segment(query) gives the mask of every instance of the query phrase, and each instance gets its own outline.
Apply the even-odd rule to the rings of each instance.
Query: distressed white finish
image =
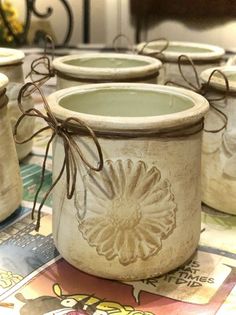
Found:
[[[202,200],[208,205],[218,210],[236,215],[236,124],[235,126],[236,118],[236,66],[218,67],[228,78],[230,87],[230,92],[228,96],[227,101],[215,102],[215,106],[227,115],[228,119],[228,124],[226,129],[216,133],[204,133],[203,141],[202,168]],[[206,129],[219,129],[223,124],[221,116],[211,109],[206,118]],[[211,81],[211,84],[214,89],[212,92],[212,98],[218,98],[222,97],[225,89],[224,80],[220,77],[216,77],[214,76]],[[201,78],[206,82],[210,74],[215,68],[204,71],[201,75]]]
[[[134,82],[136,81],[144,83],[157,83],[158,73],[162,66],[162,63],[158,60],[154,58],[132,54],[110,53],[92,53],[94,54],[70,55],[53,59],[53,66],[55,70],[71,78],[69,80],[58,75],[57,77],[57,90],[58,90],[84,83],[82,80],[86,81],[97,80],[93,83],[114,82],[123,82],[121,81]],[[66,63],[77,60],[82,63],[88,60],[100,60],[105,58],[114,64],[109,67],[95,66],[79,66],[68,64]],[[128,62],[135,62],[133,61],[140,62],[140,65],[132,66],[128,66]],[[127,67],[120,67],[118,63],[122,60],[127,63]],[[150,75],[155,77],[150,79]],[[145,65],[141,64],[145,62]]]
[[[9,115],[11,124],[13,131],[16,122],[21,114],[21,113],[18,107],[17,100],[18,93],[20,89],[24,83],[24,79],[23,70],[21,62],[23,62],[24,58],[24,53],[19,50],[13,49],[4,48],[0,48],[0,72],[4,74],[8,77],[9,81],[7,88],[7,95],[9,99],[8,107],[9,111]],[[29,137],[33,133],[34,127],[34,119],[26,117],[21,125],[18,129],[18,138],[22,140]],[[31,152],[32,146],[32,141],[21,145],[16,145],[17,154],[19,159],[20,160],[27,156]],[[25,108],[26,110],[32,107],[32,99],[29,97],[25,104]]]
[[[161,83],[171,80],[177,83],[186,84],[181,75],[179,71],[178,65],[177,61],[179,56],[183,54],[191,58],[194,63],[199,74],[204,70],[214,66],[219,66],[222,62],[222,57],[225,53],[224,49],[217,46],[199,43],[186,42],[176,41],[169,41],[169,47],[167,50],[163,51],[161,55],[157,54],[157,58],[163,61],[163,65],[160,80]],[[165,41],[154,41],[149,43],[147,47],[144,48],[144,54],[154,53],[157,48],[154,48],[157,44],[160,50],[165,44]],[[193,69],[189,64],[183,64],[182,69],[187,78],[191,80],[194,84],[196,81]],[[137,47],[138,51],[146,44],[141,42]],[[178,47],[178,49],[174,48],[172,47]]]
[[[1,178],[0,187],[0,222],[4,220],[14,212],[20,204],[22,196],[22,185],[19,170],[19,165],[10,124],[8,114],[7,105],[0,110],[0,174],[0,180]],[[8,80],[6,76],[0,73],[0,91],[7,86]]]
[[[182,126],[190,126],[199,121],[208,109],[208,102],[201,96],[189,91],[172,87],[144,84],[111,84],[87,85],[61,90],[49,96],[48,100],[56,117],[63,119],[73,116],[81,119],[96,131],[107,131],[111,136],[107,138],[97,136],[104,155],[104,167],[101,172],[89,171],[78,157],[78,175],[75,194],[70,201],[66,197],[65,173],[53,192],[53,235],[56,246],[64,258],[76,267],[84,271],[101,277],[126,280],[133,280],[157,276],[176,268],[188,260],[197,248],[200,232],[200,176],[201,132],[187,137],[161,138],[157,136],[148,137],[146,132],[159,132]],[[157,108],[160,104],[159,97],[161,93],[168,95],[169,101],[174,104],[174,99],[179,96],[184,100],[189,100],[191,108],[173,113],[173,108],[169,114],[143,117],[137,115],[136,100],[133,104],[133,117],[103,116],[81,113],[64,108],[58,104],[67,96],[78,92],[78,97],[90,91],[114,91],[117,89],[151,91],[155,93]],[[92,141],[88,136],[80,136],[75,139],[85,156],[96,166],[97,154]],[[57,137],[54,143],[53,154],[53,176],[55,180],[60,170],[64,156],[64,152],[62,139]],[[113,138],[111,132],[121,132],[130,133],[142,132],[137,138]],[[172,104],[165,104],[171,108]]]

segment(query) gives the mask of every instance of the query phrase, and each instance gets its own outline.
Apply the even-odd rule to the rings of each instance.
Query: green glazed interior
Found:
[[[199,47],[179,46],[181,45],[171,45],[164,51],[169,52],[186,53],[203,53],[212,52],[212,50],[210,49]],[[157,45],[159,44],[154,44],[152,45],[148,45],[148,47],[154,50],[160,50],[163,48],[163,44]]]
[[[234,73],[225,73],[227,77],[229,80],[229,81],[233,81],[236,82],[236,72]]]
[[[128,59],[118,58],[109,58],[103,57],[105,58],[81,58],[65,61],[64,62],[65,64],[79,67],[104,68],[128,68],[133,67],[144,66],[149,64],[148,62],[141,60]]]
[[[113,89],[109,88],[107,89],[93,90],[82,93],[75,93],[64,97],[59,101],[59,105],[69,110],[88,114],[105,116],[124,117],[137,117],[154,116],[165,115],[180,112],[188,109],[194,106],[194,102],[190,98],[163,92],[146,90],[128,89]]]
[[[236,82],[236,72],[229,72],[225,71],[227,72],[223,72],[227,78],[228,78],[229,82]],[[223,79],[222,75],[220,75],[220,74],[216,72],[214,75],[214,77],[216,77],[222,79]]]

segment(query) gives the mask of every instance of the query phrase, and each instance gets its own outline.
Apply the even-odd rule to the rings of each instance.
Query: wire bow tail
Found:
[[[35,195],[32,210],[32,219],[34,219],[34,215],[36,210],[36,206],[39,195],[44,183],[45,179],[46,166],[50,147],[55,138],[59,137],[63,140],[64,156],[62,164],[59,173],[54,180],[51,186],[45,194],[41,201],[38,209],[37,220],[35,230],[38,231],[40,227],[41,211],[48,197],[54,188],[61,179],[65,171],[66,181],[67,199],[71,199],[73,196],[75,191],[77,176],[77,160],[80,159],[86,167],[92,170],[99,171],[103,168],[103,156],[101,147],[93,130],[84,122],[78,118],[70,117],[63,121],[59,121],[52,112],[46,99],[39,86],[35,83],[26,83],[21,89],[18,98],[18,104],[22,114],[17,121],[14,132],[14,136],[17,143],[26,143],[42,132],[48,129],[52,130],[51,136],[46,146],[42,167],[40,182]],[[47,125],[36,132],[28,138],[21,141],[17,140],[17,129],[26,116],[40,118],[44,120]],[[92,165],[86,158],[79,146],[75,140],[80,134],[81,128],[86,131],[92,139],[98,154],[98,165]],[[25,110],[22,102],[25,96],[28,95],[28,91],[33,89],[38,91],[42,98],[44,108],[44,112],[41,111],[35,108]]]

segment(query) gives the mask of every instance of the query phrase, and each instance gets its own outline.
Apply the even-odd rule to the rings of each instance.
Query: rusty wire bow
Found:
[[[134,55],[135,53],[135,49],[129,37],[126,35],[122,33],[118,33],[120,34],[117,34],[114,38],[112,42],[112,48],[113,48],[115,52],[119,53],[120,51],[120,47],[118,47],[117,43],[118,39],[123,38],[125,39],[128,45],[127,46],[127,51],[131,51]]]
[[[194,63],[190,57],[186,55],[180,55],[177,62],[179,71],[183,79],[188,85],[182,84],[171,80],[165,81],[165,85],[171,84],[180,87],[184,88],[189,89],[207,98],[211,108],[220,114],[224,122],[222,127],[216,129],[210,130],[204,129],[205,132],[212,133],[216,133],[221,131],[227,127],[228,119],[227,115],[216,107],[213,103],[218,101],[225,100],[227,101],[227,97],[229,92],[229,82],[226,76],[223,72],[218,69],[213,70],[209,76],[206,83],[201,83]],[[206,95],[210,89],[210,84],[213,76],[218,73],[222,77],[225,83],[225,94],[221,97],[215,98],[211,98]],[[188,64],[192,67],[196,84],[189,80],[184,73],[182,66],[184,64]]]
[[[7,105],[8,103],[8,98],[6,94],[6,88],[5,88],[1,90],[0,93],[0,109],[1,109]]]
[[[55,73],[53,67],[52,69],[51,60],[52,59],[53,61],[55,52],[55,47],[52,37],[46,34],[45,39],[44,51],[43,56],[42,56],[32,61],[31,66],[30,72],[26,75],[26,78],[30,77],[31,81],[39,86],[41,86],[46,83],[49,79],[55,76]],[[48,45],[51,45],[52,55],[51,59],[48,56]],[[31,94],[35,91],[33,90],[28,94]],[[36,75],[37,79],[34,79]]]
[[[15,126],[14,135],[17,144],[21,144],[25,143],[33,139],[37,135],[46,130],[50,129],[52,130],[52,134],[46,146],[45,154],[42,166],[41,180],[35,196],[32,211],[32,218],[33,220],[38,196],[44,182],[47,158],[50,146],[55,137],[58,136],[63,140],[64,150],[64,154],[65,154],[61,169],[55,180],[43,198],[38,209],[38,215],[35,230],[38,231],[40,226],[41,210],[46,200],[53,189],[59,181],[66,170],[66,184],[67,198],[70,199],[73,197],[75,190],[77,175],[77,155],[90,170],[99,171],[103,168],[103,156],[101,147],[94,132],[86,123],[79,119],[74,117],[69,117],[62,121],[59,121],[52,112],[46,99],[39,87],[34,83],[28,82],[21,89],[18,96],[18,104],[22,114],[19,118]],[[96,147],[99,162],[95,167],[87,160],[79,146],[76,142],[74,138],[80,134],[80,131],[78,127],[82,128],[92,139]],[[26,117],[35,117],[43,119],[48,125],[35,132],[28,138],[22,141],[17,140],[17,134],[18,128],[21,122]],[[31,108],[25,111],[21,101],[27,94],[27,90],[32,87],[39,92],[41,97],[42,97],[45,114],[35,108]]]
[[[152,57],[160,57],[164,58],[164,54],[163,53],[169,46],[169,40],[163,37],[164,38],[159,38],[151,40],[145,43],[142,47],[137,53],[137,54],[142,55],[144,55]],[[145,48],[148,48],[148,45],[153,42],[157,42],[159,41],[164,41],[163,47],[160,48],[162,49],[152,51],[148,53],[146,51],[145,53]]]

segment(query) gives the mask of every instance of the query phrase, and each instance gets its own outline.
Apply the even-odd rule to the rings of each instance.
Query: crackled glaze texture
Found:
[[[80,196],[76,196],[77,200],[76,205],[78,212],[79,229],[88,243],[96,248],[98,254],[104,256],[109,260],[113,260],[116,256],[122,265],[127,265],[140,259],[144,260],[158,253],[162,247],[162,241],[168,237],[173,231],[175,227],[176,217],[176,206],[169,181],[165,179],[161,179],[161,172],[155,167],[149,168],[142,160],[135,163],[129,159],[127,160],[106,161],[103,171],[99,173],[94,172],[88,179],[87,184],[87,190],[86,211],[84,212],[85,205],[81,203]]]

